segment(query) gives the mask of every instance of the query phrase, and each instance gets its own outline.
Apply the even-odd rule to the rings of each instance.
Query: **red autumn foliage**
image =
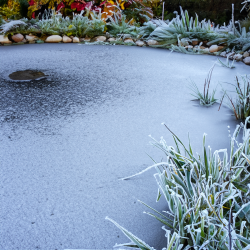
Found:
[[[62,1],[57,7],[57,11],[61,10],[60,9],[65,7],[64,3]]]
[[[71,5],[71,9],[76,9],[77,11],[81,11],[85,9],[86,3],[84,2],[85,3],[77,2],[73,2]]]

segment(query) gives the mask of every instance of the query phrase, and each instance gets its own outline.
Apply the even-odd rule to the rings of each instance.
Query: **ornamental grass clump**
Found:
[[[249,115],[250,117],[250,80],[247,76],[243,77],[243,75],[241,78],[243,82],[243,84],[240,82],[238,77],[236,75],[236,82],[235,86],[236,98],[234,99],[228,95],[226,91],[225,92],[222,98],[221,104],[222,103],[225,96],[228,100],[227,104],[232,111],[233,111],[235,116],[238,121],[238,119],[245,120]]]
[[[189,17],[188,11],[183,11],[180,6],[181,15],[177,15],[174,19],[169,22],[161,22],[157,28],[150,34],[149,39],[154,39],[160,42],[164,42],[165,44],[172,45],[176,45],[178,42],[178,38],[182,39],[187,37],[191,39],[196,38],[202,41],[208,40],[212,40],[216,39],[219,35],[219,27],[211,27],[211,22],[209,19],[208,21],[204,20],[200,22],[198,19],[198,15],[196,15],[195,20],[193,17]]]
[[[210,106],[214,104],[217,100],[215,97],[216,89],[213,89],[212,93],[210,93],[210,86],[212,74],[213,71],[215,64],[210,70],[204,84],[203,93],[201,92],[200,91],[196,84],[192,81],[191,80],[190,88],[193,92],[193,94],[190,94],[199,100],[201,105],[206,106]]]
[[[250,171],[250,131],[245,127],[249,119],[248,117],[245,126],[239,124],[230,138],[230,149],[228,153],[226,149],[220,149],[213,152],[211,148],[206,146],[206,134],[204,134],[202,152],[194,154],[190,142],[187,148],[176,135],[165,125],[172,135],[175,142],[175,147],[167,145],[166,141],[162,138],[160,141],[154,140],[152,144],[164,152],[165,157],[164,161],[158,163],[135,175],[139,175],[149,169],[156,168],[155,178],[159,188],[158,192],[157,201],[163,196],[170,211],[161,213],[147,205],[153,212],[149,214],[164,224],[163,230],[166,230],[167,243],[164,249],[175,250],[187,249],[206,250],[213,250],[217,249],[224,250],[245,250],[250,249],[250,198],[249,193]],[[150,250],[154,249],[112,220],[107,218],[115,224],[133,242],[124,245]],[[237,137],[243,127],[243,139],[242,143],[237,142]],[[166,226],[171,230],[165,229]]]

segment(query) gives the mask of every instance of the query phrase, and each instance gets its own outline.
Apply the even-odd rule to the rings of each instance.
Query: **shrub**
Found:
[[[250,139],[250,131],[246,127],[249,118],[247,118],[243,131],[243,143],[238,143],[237,138],[244,124],[237,126],[232,136],[230,136],[230,152],[228,154],[226,149],[217,150],[212,153],[211,147],[206,148],[206,133],[203,137],[203,146],[200,154],[195,155],[190,144],[186,147],[176,135],[168,129],[173,136],[177,148],[168,145],[164,139],[159,141],[154,140],[153,145],[162,150],[165,155],[165,161],[156,164],[146,169],[155,168],[157,173],[154,176],[157,182],[159,189],[157,202],[163,195],[168,205],[169,212],[161,213],[147,205],[147,207],[152,209],[154,213],[148,213],[173,230],[173,236],[168,229],[166,235],[168,239],[166,249],[173,250],[179,249],[213,250],[217,249],[226,250],[245,250],[249,249],[250,241],[250,198],[249,194],[250,168],[250,149],[249,145]],[[112,220],[107,218],[116,224],[133,243],[123,244],[126,246],[137,246],[138,248],[152,250],[154,249]]]

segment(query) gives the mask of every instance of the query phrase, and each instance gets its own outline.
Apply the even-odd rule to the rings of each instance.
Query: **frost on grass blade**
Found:
[[[144,250],[156,250],[152,247],[151,247],[147,244],[141,240],[136,236],[134,235],[130,232],[121,226],[116,222],[108,217],[104,218],[110,221],[116,225],[124,234],[126,236],[135,244],[141,249]],[[127,245],[129,244],[124,244]]]

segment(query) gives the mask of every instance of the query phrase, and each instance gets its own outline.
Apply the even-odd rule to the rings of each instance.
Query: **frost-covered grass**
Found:
[[[245,127],[250,118],[247,119],[244,127],[243,124],[237,126],[232,136],[230,134],[230,153],[225,149],[220,149],[212,152],[211,148],[206,146],[206,133],[203,137],[203,146],[200,154],[194,153],[190,143],[186,147],[181,141],[173,132],[168,129],[173,136],[176,146],[169,146],[163,138],[160,141],[154,140],[152,144],[161,150],[165,156],[165,160],[146,169],[155,168],[156,172],[154,176],[158,185],[158,192],[157,201],[164,196],[169,212],[160,212],[145,204],[152,212],[147,213],[164,224],[163,228],[166,232],[166,236],[167,240],[165,249],[172,250],[190,249],[203,250],[213,250],[217,249],[224,250],[245,250],[249,249],[250,243],[250,198],[249,193],[250,171],[250,131]],[[140,248],[144,250],[151,250],[155,249],[144,242],[111,219],[107,218],[117,226],[132,241],[123,246],[132,246]],[[237,142],[237,137],[243,127],[243,138],[242,143]]]
[[[218,64],[224,67],[225,67],[232,69],[236,67],[234,65],[235,59],[230,63],[229,60],[229,54],[227,57],[226,63],[224,63],[218,58],[217,57],[218,63]]]
[[[240,82],[238,77],[236,77],[236,81],[235,88],[236,98],[231,98],[225,90],[225,95],[224,93],[221,103],[225,97],[227,100],[227,104],[234,114],[236,119],[244,120],[248,118],[250,115],[250,80],[246,75],[245,77],[241,76],[241,80]]]
[[[210,70],[204,84],[203,92],[200,91],[196,84],[192,81],[191,80],[190,89],[191,89],[193,93],[192,96],[193,96],[199,100],[201,105],[206,106],[210,106],[214,104],[217,100],[215,97],[215,95],[216,89],[212,90],[212,93],[210,93],[210,86],[212,74],[215,65],[213,65],[213,66]]]
[[[19,33],[26,34],[32,33],[35,35],[62,35],[82,37],[92,37],[104,34],[108,32],[111,36],[116,37],[126,34],[134,38],[147,40],[152,39],[159,42],[159,47],[165,47],[180,52],[197,54],[210,53],[205,50],[197,50],[189,51],[185,49],[183,45],[180,45],[180,41],[196,39],[202,42],[206,42],[209,46],[213,44],[222,45],[238,51],[245,51],[250,49],[250,30],[245,27],[241,27],[242,22],[238,22],[237,29],[235,24],[231,21],[227,26],[214,26],[210,20],[205,20],[199,21],[198,14],[194,18],[190,17],[187,11],[183,11],[180,7],[180,16],[176,11],[176,17],[171,20],[160,21],[158,20],[151,20],[145,23],[141,26],[137,23],[127,20],[125,15],[117,16],[116,15],[105,22],[101,19],[101,13],[96,13],[88,11],[83,15],[83,13],[73,16],[73,19],[62,17],[60,14],[52,13],[43,16],[41,20],[36,19],[30,20],[24,19],[16,21],[9,20],[5,26],[0,26],[0,33],[6,35]],[[16,22],[21,22],[18,26]]]
[[[102,35],[107,31],[112,35],[116,36],[120,36],[122,34],[128,34],[134,37],[138,35],[140,30],[137,24],[133,25],[125,22],[126,16],[122,16],[122,18],[118,20],[113,20],[108,23],[104,22],[101,18],[101,13],[96,13],[92,12],[84,15],[82,13],[74,15],[72,20],[68,17],[64,17],[60,14],[54,12],[49,15],[44,15],[42,20],[35,19],[29,21],[26,19],[18,20],[14,21],[10,21],[0,26],[0,34],[4,34],[6,35],[19,33],[23,34],[32,33],[35,35],[62,35],[82,37],[89,37],[91,38],[95,36]]]
[[[208,45],[217,44],[222,44],[228,47],[232,48],[234,47],[238,50],[245,51],[250,48],[250,31],[243,27],[238,23],[239,28],[237,29],[232,21],[226,26],[220,26],[218,25],[215,27],[210,20],[206,21],[206,20],[199,21],[198,15],[194,18],[189,16],[187,11],[184,12],[181,7],[180,9],[181,14],[176,16],[177,17],[170,21],[161,22],[157,22],[157,26],[154,30],[149,36],[149,39],[153,39],[158,41],[165,45],[177,45],[179,40],[186,38],[191,39],[197,39],[200,41],[209,41]],[[179,50],[179,52],[185,52],[183,51]]]
[[[16,29],[21,28],[25,29],[25,28],[27,25],[24,21],[20,20],[13,20],[15,21],[8,22],[1,25],[2,33],[5,34],[11,31]]]

